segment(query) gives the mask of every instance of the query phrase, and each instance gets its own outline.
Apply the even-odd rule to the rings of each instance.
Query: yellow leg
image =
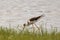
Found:
[[[34,24],[37,28],[39,33],[40,33],[41,29],[35,24]]]
[[[34,25],[38,28],[36,29],[40,30],[40,29],[35,23]]]
[[[32,25],[33,29],[33,34],[35,30],[33,23]]]

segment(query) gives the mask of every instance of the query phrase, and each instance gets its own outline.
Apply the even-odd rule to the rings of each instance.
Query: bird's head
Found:
[[[26,24],[23,24],[23,26],[26,26]]]

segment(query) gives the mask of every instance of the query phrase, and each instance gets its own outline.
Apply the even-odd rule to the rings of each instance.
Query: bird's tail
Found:
[[[37,17],[38,19],[44,17],[46,15],[41,15]]]

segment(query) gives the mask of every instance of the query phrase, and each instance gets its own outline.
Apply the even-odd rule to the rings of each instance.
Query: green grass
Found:
[[[8,28],[2,28],[2,27],[0,27],[0,40],[60,40],[60,33],[58,32],[57,34],[56,31],[54,31],[50,33],[47,33],[47,31],[46,32],[43,32],[43,30],[41,31],[42,32],[37,34],[37,33],[34,33],[34,32],[29,32],[28,30],[24,31],[18,33],[18,34],[16,30],[12,29],[11,27],[9,30]],[[42,34],[41,34],[42,33]]]

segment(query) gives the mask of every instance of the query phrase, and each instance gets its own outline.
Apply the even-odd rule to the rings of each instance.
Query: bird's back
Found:
[[[44,16],[42,15],[40,16],[31,18],[30,21],[38,20],[40,18]]]

